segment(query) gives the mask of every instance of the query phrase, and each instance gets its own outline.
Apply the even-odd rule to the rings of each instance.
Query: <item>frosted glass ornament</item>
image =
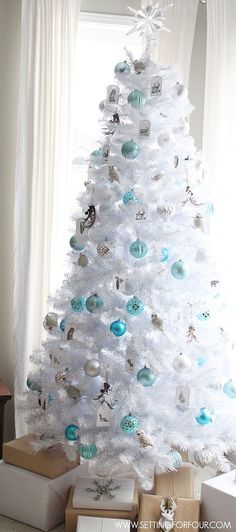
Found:
[[[133,160],[134,159],[139,155],[140,149],[139,145],[132,140],[126,142],[122,145],[121,152],[123,157],[127,159]]]
[[[131,414],[128,415],[123,417],[121,420],[120,424],[121,430],[127,434],[134,434],[139,428],[139,421],[137,417]]]
[[[120,320],[117,320],[113,322],[112,323],[110,326],[110,332],[116,336],[117,337],[123,336],[125,334],[126,330],[126,326],[125,322],[124,322]]]
[[[101,310],[104,304],[103,300],[96,294],[89,296],[86,301],[86,309],[91,313],[95,313]]]
[[[65,437],[67,440],[72,442],[78,440],[79,438],[78,432],[79,428],[78,426],[74,424],[69,424],[65,429]]]
[[[70,247],[75,251],[82,251],[84,248],[84,244],[81,243],[81,237],[78,235],[73,235],[70,240]]]
[[[178,261],[172,264],[171,268],[171,272],[172,276],[176,279],[181,280],[185,279],[185,278],[187,274],[186,268],[184,262],[181,260]]]
[[[126,309],[128,312],[130,314],[134,316],[139,316],[144,310],[144,305],[140,299],[136,297],[133,297],[128,301],[126,305]]]
[[[182,353],[181,353],[175,357],[172,364],[176,372],[183,373],[190,371],[192,367],[192,362],[190,358]]]
[[[81,457],[85,459],[91,459],[95,457],[97,453],[97,448],[95,443],[91,443],[93,444],[79,445],[78,450]]]
[[[160,252],[160,262],[162,262],[162,263],[167,261],[169,257],[169,249],[165,247],[163,247]]]
[[[145,365],[145,367],[139,370],[137,374],[137,381],[146,387],[152,386],[155,382],[157,377],[155,373],[154,373],[152,369],[148,368]]]
[[[210,411],[205,407],[201,407],[203,408],[200,408],[200,412],[198,416],[195,418],[197,422],[201,425],[205,425],[212,421],[212,415]]]
[[[125,61],[124,61],[116,64],[114,71],[117,74],[126,74],[130,73],[130,69],[131,71],[129,64]]]
[[[181,455],[178,451],[174,450],[172,450],[168,452],[168,456],[172,459],[173,466],[176,468],[181,467],[182,465],[182,459]]]
[[[132,243],[129,248],[130,254],[135,258],[136,258],[140,259],[145,257],[148,251],[148,248],[146,244],[138,239]]]
[[[145,105],[146,101],[146,97],[144,93],[141,91],[137,89],[136,89],[130,93],[127,100],[130,105],[137,110],[141,108]]]
[[[100,376],[101,368],[99,361],[96,359],[90,359],[85,362],[84,367],[85,374],[90,377],[97,377],[99,374]]]
[[[224,384],[223,388],[223,392],[230,398],[236,398],[236,383],[233,382],[231,378],[229,381]]]
[[[86,308],[86,299],[83,297],[74,297],[71,301],[71,306],[74,312],[83,312]]]

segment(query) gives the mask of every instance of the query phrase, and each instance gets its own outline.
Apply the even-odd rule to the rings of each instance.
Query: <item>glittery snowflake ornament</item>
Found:
[[[140,36],[146,35],[147,38],[153,37],[158,31],[162,30],[170,32],[163,24],[166,19],[164,12],[174,4],[170,4],[163,8],[159,8],[159,2],[154,5],[149,4],[148,6],[141,6],[141,9],[136,10],[130,7],[127,8],[134,14],[134,26],[128,33],[128,35],[135,32],[139,32]]]

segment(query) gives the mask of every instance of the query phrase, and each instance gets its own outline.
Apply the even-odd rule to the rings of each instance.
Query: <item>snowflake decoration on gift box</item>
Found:
[[[122,487],[119,485],[113,485],[113,479],[109,479],[111,480],[108,480],[103,483],[101,483],[97,480],[93,481],[94,488],[87,488],[86,490],[87,492],[94,493],[96,495],[92,498],[96,501],[98,501],[104,496],[109,499],[113,499],[117,495],[111,492],[116,491],[120,489]]]
[[[174,4],[170,4],[163,8],[159,8],[159,2],[152,6],[151,4],[145,7],[142,4],[141,9],[136,10],[130,7],[127,8],[134,14],[134,26],[128,33],[128,35],[137,31],[141,35],[139,36],[145,35],[148,37],[154,36],[156,32],[162,30],[170,32],[163,24],[166,19],[164,12]]]

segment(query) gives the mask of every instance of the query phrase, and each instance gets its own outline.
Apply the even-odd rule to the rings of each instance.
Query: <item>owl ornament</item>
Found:
[[[144,448],[149,447],[154,447],[154,445],[150,437],[147,436],[143,430],[138,430],[136,433],[140,447]]]

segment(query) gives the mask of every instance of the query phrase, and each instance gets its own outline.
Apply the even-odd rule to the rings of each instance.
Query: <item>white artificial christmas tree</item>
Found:
[[[115,66],[115,82],[107,88],[107,98],[101,103],[103,138],[90,157],[85,191],[79,199],[75,233],[70,240],[71,269],[54,301],[54,306],[45,318],[44,325],[49,334],[40,351],[31,357],[34,367],[27,381],[29,390],[21,402],[21,407],[27,411],[27,422],[38,435],[38,448],[62,442],[69,457],[74,458],[78,450],[83,458],[92,459],[97,466],[106,464],[111,472],[116,463],[131,464],[145,486],[153,466],[161,473],[181,464],[178,449],[191,451],[203,464],[215,459],[220,468],[228,469],[224,454],[235,447],[236,433],[234,406],[236,399],[236,385],[229,374],[230,344],[222,327],[223,311],[219,296],[219,282],[211,255],[209,232],[209,219],[213,212],[201,158],[189,133],[188,117],[192,110],[180,75],[175,67],[156,64],[151,60],[152,38],[158,29],[163,29],[164,13],[158,6],[143,8],[135,13],[135,29],[147,37],[146,51],[141,59],[135,61],[130,53],[127,59]]]

